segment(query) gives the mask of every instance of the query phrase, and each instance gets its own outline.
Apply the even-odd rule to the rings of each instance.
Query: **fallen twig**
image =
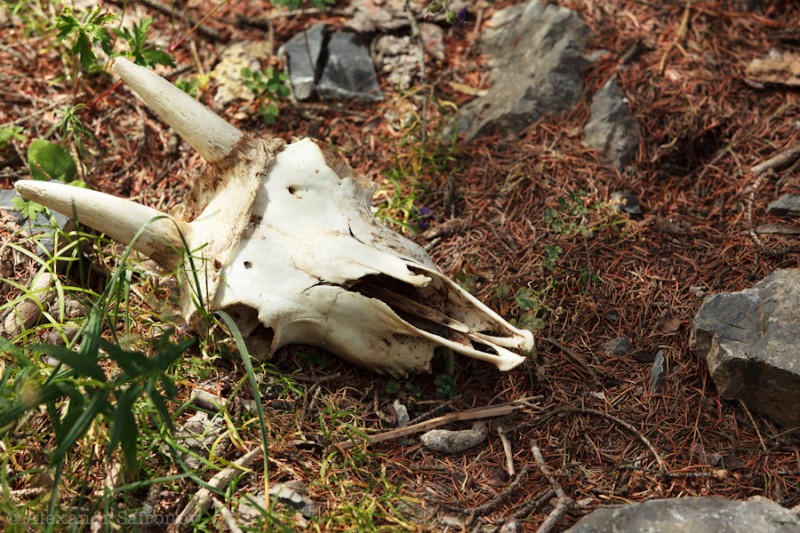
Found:
[[[212,502],[216,510],[222,517],[226,524],[230,533],[242,533],[242,531],[239,527],[232,512],[220,501],[216,498],[212,498]]]
[[[0,337],[12,338],[29,329],[34,325],[41,315],[42,311],[55,297],[55,291],[51,290],[55,279],[55,274],[47,271],[42,271],[34,276],[28,294],[28,298],[16,305],[0,322]]]
[[[511,476],[515,476],[515,469],[511,447],[511,444],[502,426],[498,426],[497,431],[503,446],[505,456],[506,460],[506,469],[507,473]]]
[[[549,481],[558,500],[556,505],[547,518],[538,528],[537,533],[548,533],[553,530],[563,517],[566,512],[575,504],[572,498],[568,497],[559,483],[554,476],[545,462],[540,449],[537,445],[535,440],[532,440],[531,445],[533,454],[539,468],[543,474]]]
[[[382,433],[367,437],[365,441],[367,445],[398,438],[403,437],[438,427],[456,421],[463,421],[504,416],[512,413],[524,406],[517,401],[504,404],[478,408],[452,413],[418,423],[409,425]],[[350,439],[336,444],[342,450],[350,448],[356,445],[358,441]]]
[[[511,513],[507,518],[521,518],[526,517],[541,507],[556,494],[551,487],[536,498],[531,497],[516,510]]]
[[[175,520],[174,524],[170,527],[170,531],[177,531],[190,524],[200,516],[209,506],[213,498],[213,492],[209,489],[204,487],[196,492]],[[237,473],[248,468],[263,455],[263,447],[259,446],[238,459],[232,466],[224,469],[215,475],[209,480],[208,485],[215,489],[221,489],[231,483]],[[267,504],[266,508],[270,508]]]
[[[770,170],[777,170],[790,165],[800,158],[800,145],[798,145],[783,151],[763,162],[752,167],[751,171],[754,175],[759,176]]]

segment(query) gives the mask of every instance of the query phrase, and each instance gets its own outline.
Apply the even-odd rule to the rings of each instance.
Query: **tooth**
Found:
[[[158,75],[123,58],[117,57],[114,62],[113,67],[115,71],[147,104],[155,112],[207,161],[213,163],[223,160],[232,152],[243,137],[243,133],[186,93]]]
[[[180,263],[181,257],[179,250],[182,246],[181,231],[187,237],[190,230],[188,225],[154,209],[141,205],[129,200],[96,191],[68,185],[62,183],[31,180],[22,180],[15,183],[16,190],[22,197],[36,202],[65,215],[73,217],[81,223],[103,233],[125,244],[129,244],[140,229],[145,227],[133,245],[134,249],[146,255],[167,268],[174,269]]]

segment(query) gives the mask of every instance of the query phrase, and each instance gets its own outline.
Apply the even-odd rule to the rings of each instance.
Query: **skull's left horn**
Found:
[[[142,229],[140,236],[133,244],[134,249],[146,255],[168,269],[173,270],[180,264],[181,255],[178,250],[182,248],[181,232],[188,240],[191,229],[187,224],[159,211],[132,201],[95,191],[56,182],[48,182],[33,180],[22,180],[15,183],[16,190],[22,197],[36,202],[56,211],[75,218],[81,223],[106,234],[110,237],[125,244],[131,243],[138,231]]]
[[[244,136],[242,132],[227,122],[183,91],[156,74],[125,59],[119,57],[114,60],[113,69],[137,95],[168,124],[209,163],[215,163],[224,159],[231,153]]]

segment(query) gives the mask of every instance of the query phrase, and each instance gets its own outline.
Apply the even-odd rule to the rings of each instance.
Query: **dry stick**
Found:
[[[421,414],[413,419],[411,419],[407,425],[412,425],[431,419],[440,413],[444,412],[447,409],[454,403],[462,399],[462,395],[456,393],[456,395],[428,411]]]
[[[19,500],[27,500],[49,492],[51,490],[46,487],[34,487],[32,488],[27,488],[15,490],[11,490],[9,493],[12,499]]]
[[[41,315],[42,311],[55,297],[55,292],[51,289],[56,277],[53,273],[46,271],[41,271],[33,277],[27,298],[15,306],[6,316],[1,318],[0,325],[0,337],[13,338],[34,325]]]
[[[555,507],[538,529],[536,533],[548,533],[553,530],[566,512],[573,506],[574,502],[572,498],[568,497],[545,462],[541,452],[535,440],[531,440],[531,448],[538,466],[540,470],[550,483],[553,490],[558,499],[557,503]]]
[[[765,224],[759,226],[755,228],[755,232],[760,235],[767,234],[771,234],[788,235],[792,236],[796,235],[800,235],[800,228],[794,227],[788,227],[780,225],[774,224]]]
[[[445,415],[425,421],[371,436],[366,439],[367,445],[398,438],[435,428],[456,421],[463,421],[504,416],[512,413],[523,406],[517,401],[499,405],[477,408]],[[343,450],[354,447],[358,442],[352,439],[334,444]]]
[[[515,469],[510,441],[506,435],[504,430],[502,426],[498,426],[497,431],[501,441],[503,447],[506,460],[506,467],[507,473],[511,476],[515,476]]]
[[[555,495],[554,489],[550,488],[543,493],[537,498],[532,498],[527,501],[515,511],[506,518],[514,518],[518,519],[526,517],[541,507]]]
[[[754,175],[758,176],[769,170],[777,170],[785,167],[793,163],[800,158],[800,145],[798,145],[781,152],[764,162],[757,165],[753,166],[751,170]]]
[[[213,493],[210,489],[203,487],[195,493],[176,519],[170,531],[189,525],[201,515],[209,506],[213,497]],[[216,489],[222,489],[232,482],[237,473],[248,468],[263,455],[263,447],[259,446],[238,459],[232,466],[224,469],[216,474],[209,480],[208,485]]]
[[[793,248],[777,252],[767,248],[755,230],[753,224],[753,207],[756,194],[766,179],[774,175],[776,170],[783,168],[793,163],[800,158],[800,144],[781,152],[760,164],[756,165],[751,168],[751,172],[755,178],[751,186],[751,189],[746,201],[745,217],[751,238],[762,253],[771,256],[781,256],[791,252]]]
[[[222,517],[228,527],[229,533],[243,533],[239,527],[233,514],[225,505],[216,498],[212,498],[212,502],[216,510]]]
[[[662,473],[666,473],[668,469],[665,462],[650,441],[639,431],[631,424],[613,415],[597,410],[585,408],[586,409],[570,408],[563,408],[556,411],[576,414],[589,414],[603,417],[613,421],[618,424],[624,427],[639,438],[648,448],[654,456]]]

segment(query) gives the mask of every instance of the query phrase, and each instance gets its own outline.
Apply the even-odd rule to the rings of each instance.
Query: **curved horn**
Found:
[[[223,160],[230,154],[243,137],[243,133],[186,93],[158,75],[123,58],[119,57],[114,60],[113,69],[145,102],[154,111],[208,162],[213,163]]]
[[[148,256],[166,268],[173,269],[180,265],[181,255],[178,250],[182,248],[181,232],[187,239],[190,229],[188,225],[159,211],[129,200],[96,191],[67,185],[62,183],[31,180],[22,180],[15,183],[16,190],[22,197],[44,205],[67,216],[73,217],[80,222],[125,244],[129,244],[140,229],[145,228],[133,245],[134,249]]]

